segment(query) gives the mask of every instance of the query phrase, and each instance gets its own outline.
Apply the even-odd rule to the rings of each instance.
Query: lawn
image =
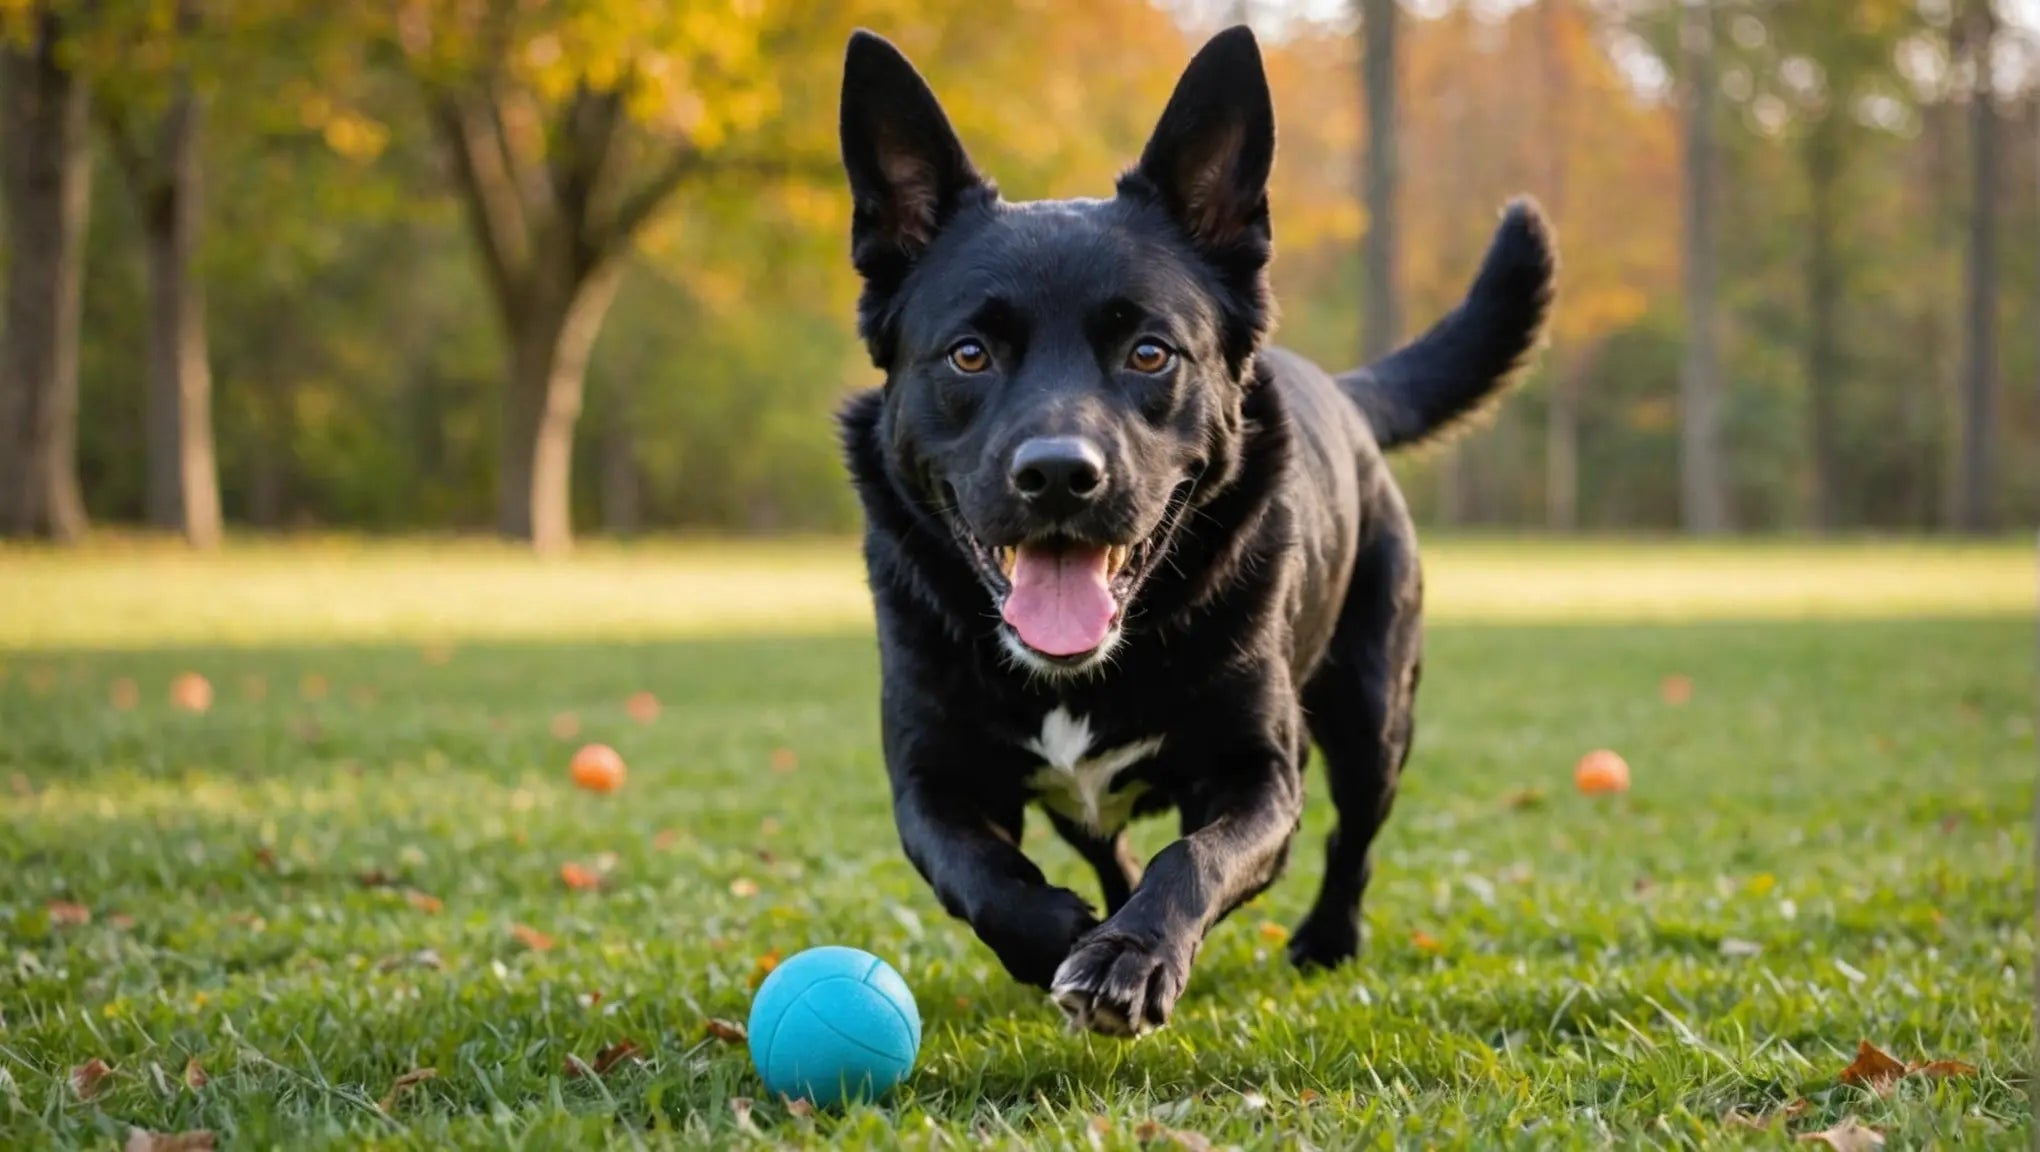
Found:
[[[2029,547],[1794,546],[1759,548],[1451,542],[1432,551],[1434,604],[1416,754],[1379,854],[1361,963],[1305,978],[1280,963],[1281,940],[1312,894],[1328,812],[1314,799],[1287,879],[1212,934],[1171,1027],[1132,1044],[1066,1034],[1043,996],[1012,985],[965,929],[945,917],[896,847],[877,748],[874,651],[844,544],[605,547],[550,565],[471,545],[244,547],[201,561],[150,548],[0,553],[0,1147],[119,1147],[131,1128],[219,1131],[223,1148],[686,1146],[1168,1148],[1158,1131],[1239,1147],[1708,1145],[1778,1147],[1851,1116],[1886,1130],[1892,1146],[2031,1146],[2034,937],[2034,635]],[[927,1032],[916,1076],[883,1105],[810,1117],[765,1099],[741,1049],[703,1031],[710,1018],[742,1021],[762,959],[830,941],[868,948],[896,964],[917,993]],[[1904,1078],[1886,1095],[1838,1080],[1864,1038],[1903,1060],[1961,1059],[1975,1075]],[[565,764],[587,739],[615,744],[632,774],[617,796],[576,792]],[[1570,766],[1597,745],[1628,756],[1636,786],[1617,799],[1576,795]],[[174,709],[168,685],[187,670],[207,676],[216,698],[201,714]],[[1029,844],[1062,883],[1092,883],[1042,827]],[[1806,1110],[1759,1132],[1725,1121],[1805,1099]],[[572,1074],[626,1039],[642,1050],[600,1075]],[[71,1071],[96,1059],[113,1071],[82,1100]],[[658,716],[632,718],[625,700],[649,690]],[[600,878],[588,891],[563,882],[570,862]],[[1147,852],[1169,835],[1159,821],[1136,829]],[[1667,701],[1666,678],[1690,679],[1690,700]],[[400,1075],[428,1067],[435,1077],[392,1093]]]

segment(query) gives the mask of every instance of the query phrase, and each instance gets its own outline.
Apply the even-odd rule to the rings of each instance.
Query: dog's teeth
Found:
[[[1125,546],[1113,546],[1108,551],[1108,574],[1115,576],[1124,568],[1129,556],[1129,548]]]
[[[995,550],[996,560],[1003,576],[1009,579],[1012,577],[1016,562],[1016,549],[1009,547],[1001,547]]]

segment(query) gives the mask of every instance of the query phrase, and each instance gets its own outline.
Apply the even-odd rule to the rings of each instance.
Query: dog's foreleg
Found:
[[[1072,1025],[1108,1035],[1134,1035],[1164,1024],[1187,981],[1191,964],[1206,932],[1235,907],[1268,886],[1280,872],[1303,805],[1297,750],[1267,747],[1252,755],[1253,770],[1235,772],[1224,786],[1183,806],[1186,835],[1156,855],[1126,906],[1081,940],[1057,970],[1050,990]]]
[[[1018,849],[1018,809],[1008,821],[995,820],[972,801],[924,779],[909,776],[894,788],[895,821],[907,856],[935,892],[945,910],[969,924],[1016,980],[1046,988],[1075,941],[1099,923],[1091,907],[1075,892],[1048,884],[1041,870]]]

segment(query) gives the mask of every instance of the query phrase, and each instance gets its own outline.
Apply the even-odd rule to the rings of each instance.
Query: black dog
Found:
[[[1008,203],[976,172],[924,79],[885,39],[860,31],[848,43],[839,130],[854,203],[853,260],[864,281],[859,329],[886,384],[851,400],[842,419],[849,464],[868,519],[865,549],[879,630],[884,747],[904,850],[950,913],[967,921],[1016,979],[1046,987],[1074,1025],[1114,1035],[1165,1024],[1206,931],[1279,875],[1301,811],[1308,739],[1322,750],[1338,815],[1319,897],[1289,943],[1295,964],[1332,966],[1356,954],[1370,845],[1387,814],[1410,742],[1420,659],[1420,579],[1413,528],[1381,450],[1429,438],[1495,398],[1537,342],[1554,292],[1555,254],[1541,215],[1526,201],[1510,205],[1467,300],[1426,335],[1377,363],[1336,378],[1263,342],[1274,317],[1266,276],[1272,240],[1265,187],[1274,154],[1274,118],[1257,44],[1245,27],[1218,34],[1189,64],[1141,158],[1109,200]],[[1017,846],[1030,800],[1099,873],[1108,918],[1045,877]],[[1121,835],[1130,816],[1176,808],[1183,835],[1140,870]]]

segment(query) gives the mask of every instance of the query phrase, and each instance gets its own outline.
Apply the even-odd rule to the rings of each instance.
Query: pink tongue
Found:
[[[1093,651],[1105,641],[1117,609],[1107,583],[1107,551],[1104,547],[1068,546],[1054,551],[1023,546],[1018,549],[1012,576],[1012,589],[1002,607],[1003,618],[1030,648],[1051,656],[1069,656]]]

